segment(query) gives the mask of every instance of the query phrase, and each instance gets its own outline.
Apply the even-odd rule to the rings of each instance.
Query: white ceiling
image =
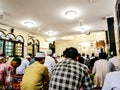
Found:
[[[105,17],[112,16],[113,16],[113,0],[0,0],[0,10],[4,11],[4,14],[2,19],[0,19],[0,23],[10,26],[14,28],[18,28],[24,30],[28,30],[26,31],[34,33],[47,37],[50,37],[44,33],[51,30],[56,32],[59,34],[55,35],[57,37],[64,36],[68,35],[81,34],[81,32],[75,30],[75,27],[79,25],[79,21],[82,17],[83,23],[83,25],[88,26],[90,27],[88,31],[86,32],[90,32],[102,30],[107,30],[107,25]],[[75,8],[77,9],[79,13],[79,17],[75,18],[76,19],[69,20],[61,15],[65,13],[63,12],[69,8]],[[36,22],[36,26],[30,29],[26,28],[22,23],[24,20],[34,20],[32,21]],[[89,2],[92,1],[92,3]]]

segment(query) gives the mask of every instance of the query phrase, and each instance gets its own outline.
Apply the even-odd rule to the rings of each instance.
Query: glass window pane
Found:
[[[5,54],[9,56],[13,56],[14,47],[14,43],[10,41],[6,41],[5,52]]]
[[[14,44],[16,45],[15,55],[21,56],[22,54],[22,43],[18,43]]]
[[[0,40],[0,53],[3,53],[3,49],[4,45],[3,47],[4,41],[2,40]]]

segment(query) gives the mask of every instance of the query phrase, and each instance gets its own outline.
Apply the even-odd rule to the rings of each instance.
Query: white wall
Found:
[[[97,41],[104,40],[106,43],[106,40],[105,31],[100,31],[102,32],[96,32],[92,33],[89,35],[84,34],[78,35],[73,36],[73,39],[72,40],[57,40],[55,44],[56,46],[56,53],[60,55],[62,54],[64,50],[68,47],[73,47],[77,48],[77,50],[81,53],[92,54],[90,53],[95,52],[96,48],[95,42]],[[90,42],[90,47],[89,44],[87,48],[87,46],[83,47],[85,46],[83,46],[80,44],[84,42]],[[94,46],[91,46],[91,42],[93,45]],[[108,46],[104,47],[107,48],[107,47]],[[86,47],[85,51],[84,49]],[[65,38],[67,39],[67,37]]]

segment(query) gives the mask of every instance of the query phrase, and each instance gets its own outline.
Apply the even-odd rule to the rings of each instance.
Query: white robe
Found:
[[[53,68],[55,64],[55,60],[50,56],[46,56],[45,58],[45,62],[44,65],[47,66],[47,67],[49,71],[50,75],[52,75],[52,68]]]
[[[24,74],[25,70],[29,65],[30,62],[26,59],[24,61],[23,59],[19,67],[16,68],[16,74]]]
[[[105,79],[104,84],[102,90],[120,90],[120,71],[114,71],[116,72],[111,72],[107,74]]]
[[[109,59],[110,63],[111,61],[115,67],[116,70],[120,70],[120,57],[119,56],[115,56],[115,57]]]
[[[102,87],[103,85],[106,74],[110,72],[111,71],[111,67],[112,67],[110,62],[104,59],[99,59],[101,60],[96,61],[93,68],[92,73],[95,74],[94,81],[95,87]]]

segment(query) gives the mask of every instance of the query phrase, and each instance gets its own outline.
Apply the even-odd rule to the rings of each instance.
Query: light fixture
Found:
[[[86,26],[78,26],[74,29],[77,31],[81,31],[79,32],[83,33],[88,30],[88,27]]]
[[[46,35],[53,36],[57,34],[57,33],[53,31],[49,31],[45,33],[48,34]]]
[[[70,11],[66,11],[65,14],[68,18],[72,19],[76,17],[77,17],[78,13],[74,10],[68,10]]]
[[[35,23],[31,21],[24,21],[23,25],[24,23],[24,27],[25,26],[28,28],[30,28],[36,25],[35,24]]]
[[[60,15],[62,18],[70,20],[75,19],[81,16],[82,16],[83,12],[80,8],[71,6],[69,7],[67,7],[61,10]]]

